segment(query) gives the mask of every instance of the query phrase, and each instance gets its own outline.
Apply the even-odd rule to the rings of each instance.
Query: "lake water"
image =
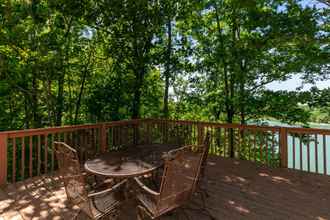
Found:
[[[308,155],[309,155],[310,169],[311,172],[324,173],[324,168],[326,167],[327,174],[330,175],[330,136],[325,136],[325,143],[324,138],[322,135],[317,135],[317,137],[313,136],[311,140],[309,146],[309,153],[308,152],[308,146],[306,142],[302,141],[297,137],[288,137],[288,167],[291,168],[295,168],[295,169],[308,171]],[[295,143],[295,153],[293,150],[293,140]],[[300,151],[300,142],[302,142],[302,146]],[[294,157],[295,154],[295,159]]]
[[[300,137],[296,137],[288,136],[288,167],[291,168],[301,170],[308,171],[308,160],[309,162],[309,169],[311,172],[324,173],[326,167],[327,174],[330,175],[330,135],[325,136],[321,135],[313,135],[308,136],[310,137],[305,136],[301,139]],[[286,126],[291,126],[277,121],[266,121],[261,124],[272,126]],[[311,123],[309,127],[315,128],[326,129],[330,129],[330,124],[323,124]],[[309,143],[309,154],[308,151],[308,141]],[[295,144],[295,150],[292,149]],[[249,123],[253,125],[253,122]]]

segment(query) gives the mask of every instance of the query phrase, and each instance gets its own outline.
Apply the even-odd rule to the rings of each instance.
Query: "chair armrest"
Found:
[[[64,180],[65,179],[70,179],[80,177],[85,178],[90,176],[94,176],[94,174],[89,173],[81,172],[81,174],[77,174],[69,176],[63,177],[64,176],[60,176],[60,179]]]
[[[170,160],[171,160],[176,156],[177,152],[179,152],[183,150],[184,149],[191,149],[189,150],[194,149],[192,148],[196,145],[189,145],[185,146],[171,150],[167,153],[167,158],[165,159]]]
[[[85,175],[83,174],[75,174],[77,175],[65,176],[66,177],[60,176],[60,178],[58,179],[63,180],[70,179],[82,177],[83,178],[85,178]]]
[[[158,196],[161,194],[151,189],[144,184],[136,177],[134,179],[138,186],[142,189],[149,194],[150,194],[154,196]]]
[[[128,180],[123,180],[112,187],[108,189],[98,192],[89,194],[88,196],[89,198],[103,195],[109,193],[110,193],[117,190],[117,189],[121,187],[128,182],[126,181]]]

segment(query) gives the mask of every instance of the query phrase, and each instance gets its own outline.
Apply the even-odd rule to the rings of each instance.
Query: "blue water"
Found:
[[[310,163],[309,171],[312,172],[323,174],[326,167],[327,174],[330,175],[330,135],[325,136],[325,153],[324,150],[324,140],[323,135],[317,135],[315,143],[315,134],[310,135],[309,148],[309,154],[308,149],[307,140],[302,142],[302,150],[300,153],[300,143],[301,141],[299,137],[295,137],[289,136],[288,139],[288,167],[294,169],[308,171],[308,154],[309,156],[309,165]],[[296,127],[300,126],[291,126],[287,124],[276,121],[267,120],[257,123],[252,121],[250,124],[262,124],[270,126],[277,126]],[[308,125],[312,128],[326,129],[330,129],[330,124],[325,124],[311,123]],[[293,157],[294,153],[293,148],[293,137],[295,144],[295,157]],[[324,153],[326,158],[326,162],[324,164]],[[302,157],[302,163],[300,162]],[[317,153],[317,159],[316,156],[316,151]]]
[[[324,169],[326,166],[327,174],[330,175],[330,136],[326,136],[325,141],[325,153],[324,150],[324,143],[322,135],[317,135],[317,143],[315,143],[314,135],[310,137],[314,139],[309,142],[309,154],[308,153],[308,148],[307,143],[302,142],[302,152],[300,152],[300,138],[294,136],[295,146],[295,159],[293,156],[293,137],[291,136],[288,137],[288,167],[291,168],[301,170],[308,171],[308,155],[309,155],[310,169],[311,172],[324,173]],[[326,163],[324,163],[324,153],[326,157]],[[302,168],[301,165],[301,157],[302,159]],[[318,170],[315,170],[317,166]],[[317,151],[317,156],[316,154]]]

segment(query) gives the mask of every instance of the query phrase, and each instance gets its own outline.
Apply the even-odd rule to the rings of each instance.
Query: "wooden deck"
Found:
[[[207,200],[207,207],[216,219],[317,219],[319,220],[330,219],[330,177],[311,174],[283,169],[272,169],[258,166],[252,162],[227,159],[214,157],[209,159],[209,166],[207,171],[208,179],[207,187],[210,196]],[[68,204],[64,190],[56,176],[51,177],[47,177],[30,179],[30,180],[12,185],[0,190],[0,220],[7,219],[70,219],[78,213],[79,209]],[[134,208],[129,206],[134,206],[133,202],[124,207],[125,211],[123,215],[120,219],[135,219]],[[200,215],[200,212],[190,212],[189,213],[191,219],[210,219]],[[176,219],[172,214],[163,219]],[[194,203],[199,203],[199,197],[196,197]]]

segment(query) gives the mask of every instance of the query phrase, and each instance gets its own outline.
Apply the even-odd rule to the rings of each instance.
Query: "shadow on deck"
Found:
[[[207,207],[216,219],[317,219],[319,220],[330,219],[330,177],[311,174],[284,169],[272,169],[258,166],[252,162],[227,159],[216,157],[209,158],[207,173],[208,179],[207,188],[210,196],[207,200]],[[78,213],[79,209],[71,206],[67,201],[64,189],[56,176],[48,177],[42,177],[34,178],[20,183],[9,185],[5,188],[0,190],[0,220],[7,219],[71,219]],[[119,219],[135,219],[135,210],[133,202],[124,207],[124,215]],[[188,212],[191,219],[209,219],[203,216],[199,212]],[[162,219],[176,219],[173,215],[169,215]],[[195,197],[195,202],[199,202],[199,197]]]

